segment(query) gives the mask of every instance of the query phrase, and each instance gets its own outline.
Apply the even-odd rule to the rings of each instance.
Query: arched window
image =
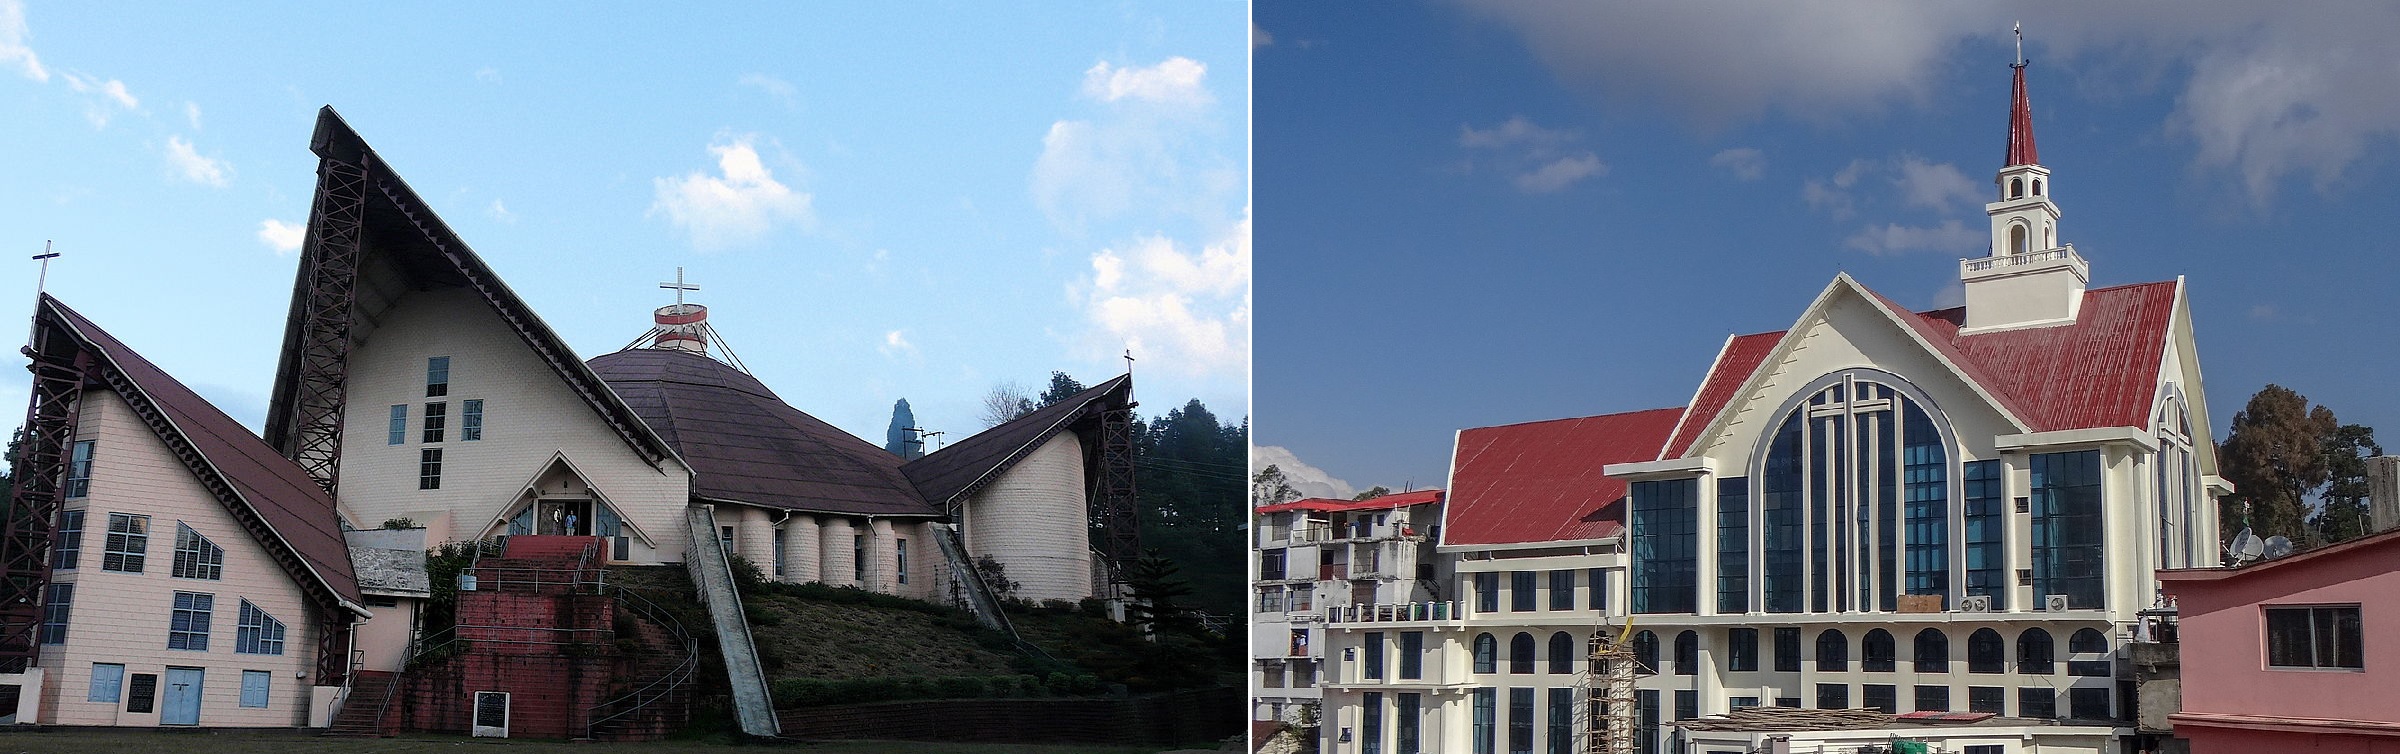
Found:
[[[2043,629],[2036,627],[2024,631],[2018,640],[2018,673],[2025,674],[2049,675],[2055,673],[2055,664],[2052,637]]]
[[[1698,638],[1696,632],[1688,630],[1681,633],[1675,641],[1674,652],[1674,673],[1678,675],[1696,675],[1698,667]]]
[[[2106,653],[2110,651],[2106,637],[2100,631],[2087,627],[2077,631],[2071,636],[2069,651],[2076,654],[2095,653]]]
[[[1497,640],[1491,633],[1482,633],[1475,637],[1473,644],[1473,664],[1475,673],[1497,673]]]
[[[2028,252],[2028,235],[2026,226],[2022,224],[2011,224],[2010,233],[2009,254],[2023,254]]]
[[[2058,248],[2058,244],[2055,240],[2055,229],[2053,225],[2045,222],[2043,230],[2044,249]]]
[[[2006,643],[1999,633],[1990,628],[1980,628],[1970,636],[1968,649],[1969,672],[1992,674],[2005,672],[2006,658]]]
[[[1816,647],[1817,667],[1819,672],[1840,672],[1848,670],[1848,643],[1845,635],[1837,629],[1827,629],[1819,634]]]
[[[1574,672],[1574,662],[1576,654],[1573,637],[1565,632],[1557,632],[1550,637],[1549,644],[1548,672],[1552,674],[1570,674]]]
[[[2016,199],[2024,197],[2025,193],[2025,187],[2023,179],[2019,178],[2012,178],[2010,181],[2010,199]]]
[[[1884,629],[1878,628],[1869,631],[1861,640],[1861,669],[1870,672],[1890,672],[1896,670],[1896,645],[1893,636]]]
[[[1914,670],[1919,673],[1948,673],[1949,652],[1947,635],[1936,628],[1927,628],[1920,631],[1914,639]]]
[[[1521,632],[1513,636],[1510,647],[1510,674],[1531,674],[1535,672],[1536,662],[1536,642],[1530,633]]]
[[[2178,386],[2171,383],[2164,388],[2168,394],[2162,401],[2157,414],[2155,435],[2160,448],[2153,458],[2159,545],[2158,562],[2165,567],[2190,567],[2203,564],[2194,562],[2196,531],[2200,516],[2198,506],[2202,496],[2194,453],[2194,440]]]
[[[1633,639],[1633,649],[1639,672],[1652,675],[1657,672],[1659,661],[1658,639],[1654,633],[1646,629],[1637,633]]]
[[[2032,184],[2033,188],[2033,195],[2040,196],[2043,194],[2043,180],[2039,178],[2034,179]]]
[[[1897,611],[1900,594],[1936,595],[1948,606],[1957,538],[1951,531],[1953,484],[1949,477],[1952,439],[1943,416],[1932,410],[1923,393],[1896,375],[1866,367],[1829,373],[1807,384],[1783,406],[1780,427],[1760,446],[1756,460],[1763,601],[1768,612]]]

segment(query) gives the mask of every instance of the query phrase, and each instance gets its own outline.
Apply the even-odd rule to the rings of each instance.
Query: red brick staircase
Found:
[[[399,674],[387,671],[357,670],[353,674],[351,691],[324,735],[335,737],[360,738],[387,737],[397,733],[396,725],[384,725],[385,709],[394,689],[393,682]]]

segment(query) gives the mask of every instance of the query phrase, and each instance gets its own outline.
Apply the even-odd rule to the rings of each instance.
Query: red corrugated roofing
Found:
[[[1680,407],[1464,430],[1459,435],[1445,517],[1443,544],[1479,545],[1602,539],[1620,529],[1626,483],[1601,473],[1607,464],[1653,460],[1684,412]]]
[[[1330,512],[1342,512],[1368,510],[1387,510],[1442,501],[1444,492],[1438,488],[1385,495],[1363,500],[1346,500],[1330,498],[1311,498],[1257,507],[1255,513],[1266,514],[1289,511]]]
[[[1731,400],[1781,339],[1783,331],[1734,336],[1722,350],[1717,363],[1713,365],[1693,403],[1678,425],[1673,438],[1666,446],[1671,455],[1678,457],[1688,454],[1691,445]]]

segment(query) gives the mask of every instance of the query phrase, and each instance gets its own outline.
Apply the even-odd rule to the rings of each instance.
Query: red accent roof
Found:
[[[1871,290],[1870,299],[1890,309],[2034,431],[2111,427],[2147,427],[2177,292],[2177,282],[2165,281],[2088,290],[2074,324],[2001,331],[1959,336],[1964,308],[1912,313]],[[1689,456],[1701,431],[1732,401],[1784,333],[1776,332],[1737,336],[1720,355],[1664,458]]]
[[[2005,166],[2040,164],[2035,140],[2025,79],[2025,63],[2013,64],[2013,91]]]
[[[1388,510],[1431,503],[1440,503],[1443,499],[1443,491],[1439,489],[1428,489],[1390,494],[1362,500],[1345,500],[1330,498],[1311,498],[1256,507],[1255,512],[1259,514],[1267,514],[1290,511],[1329,512],[1344,512],[1370,510]]]
[[[1458,438],[1445,519],[1443,545],[1483,545],[1602,539],[1614,535],[1621,527],[1626,482],[1606,476],[1601,470],[1608,464],[1653,460],[1685,411],[1679,407],[1463,430]]]

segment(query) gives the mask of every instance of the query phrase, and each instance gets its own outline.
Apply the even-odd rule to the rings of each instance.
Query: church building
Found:
[[[1329,623],[1325,697],[1326,751],[1347,754],[1585,752],[1597,716],[1631,707],[1633,752],[1850,751],[1920,740],[1954,753],[2110,752],[2143,748],[2125,647],[2160,591],[2159,569],[2217,566],[2217,500],[2232,490],[2218,475],[2185,281],[2090,287],[2091,266],[2061,234],[2051,172],[2037,157],[2023,63],[2016,64],[2004,162],[1996,174],[1988,255],[1958,262],[1965,306],[1912,312],[1846,274],[1837,275],[1785,329],[1728,338],[1686,406],[1460,431],[1438,551],[1446,611],[1365,605],[1328,615],[1452,616],[1447,619]],[[1628,630],[1639,671],[1630,696],[1613,709],[1593,695],[1589,639]],[[1410,676],[1362,661],[1421,669]]]

